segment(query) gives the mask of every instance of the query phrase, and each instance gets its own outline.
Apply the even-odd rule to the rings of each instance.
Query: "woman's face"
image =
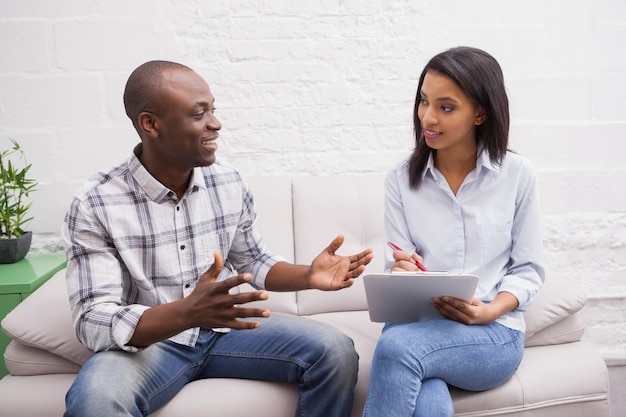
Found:
[[[421,123],[423,133],[426,143],[430,148],[438,150],[451,149],[476,148],[475,128],[485,120],[484,112],[467,97],[455,82],[446,76],[434,71],[427,71],[420,92],[420,100],[418,104],[418,117]]]

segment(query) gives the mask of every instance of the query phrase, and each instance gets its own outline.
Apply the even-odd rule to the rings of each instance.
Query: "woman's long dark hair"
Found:
[[[476,136],[477,144],[488,151],[492,162],[496,164],[501,163],[508,149],[509,117],[509,108],[502,71],[499,64],[491,55],[480,49],[468,47],[457,47],[445,51],[433,57],[424,68],[419,80],[414,108],[414,129],[416,145],[408,161],[409,169],[409,180],[411,188],[417,189],[421,182],[430,154],[437,151],[429,148],[425,141],[421,122],[418,117],[418,109],[421,99],[421,91],[425,76],[430,71],[436,72],[446,76],[456,83],[466,96],[473,102],[484,110],[486,118],[484,122],[476,127]]]

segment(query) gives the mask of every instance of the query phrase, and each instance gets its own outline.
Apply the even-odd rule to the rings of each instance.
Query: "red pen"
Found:
[[[404,250],[393,243],[389,241],[386,243],[393,249],[397,251],[403,251],[404,253]],[[426,267],[419,262],[417,261],[415,261],[415,265],[422,271],[427,272],[427,271]]]

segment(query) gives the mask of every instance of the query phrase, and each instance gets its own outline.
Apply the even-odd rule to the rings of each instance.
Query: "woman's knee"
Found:
[[[383,332],[378,341],[375,350],[375,356],[376,360],[386,360],[397,361],[404,357],[408,350],[406,344],[402,338],[388,332]]]

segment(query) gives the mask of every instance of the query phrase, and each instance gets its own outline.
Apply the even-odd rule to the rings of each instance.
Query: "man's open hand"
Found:
[[[349,287],[353,285],[354,279],[361,275],[364,271],[366,266],[373,258],[373,250],[367,249],[357,254],[349,256],[340,256],[335,253],[340,248],[344,241],[344,237],[339,235],[313,260],[310,271],[309,280],[309,287],[322,290],[337,290]]]

